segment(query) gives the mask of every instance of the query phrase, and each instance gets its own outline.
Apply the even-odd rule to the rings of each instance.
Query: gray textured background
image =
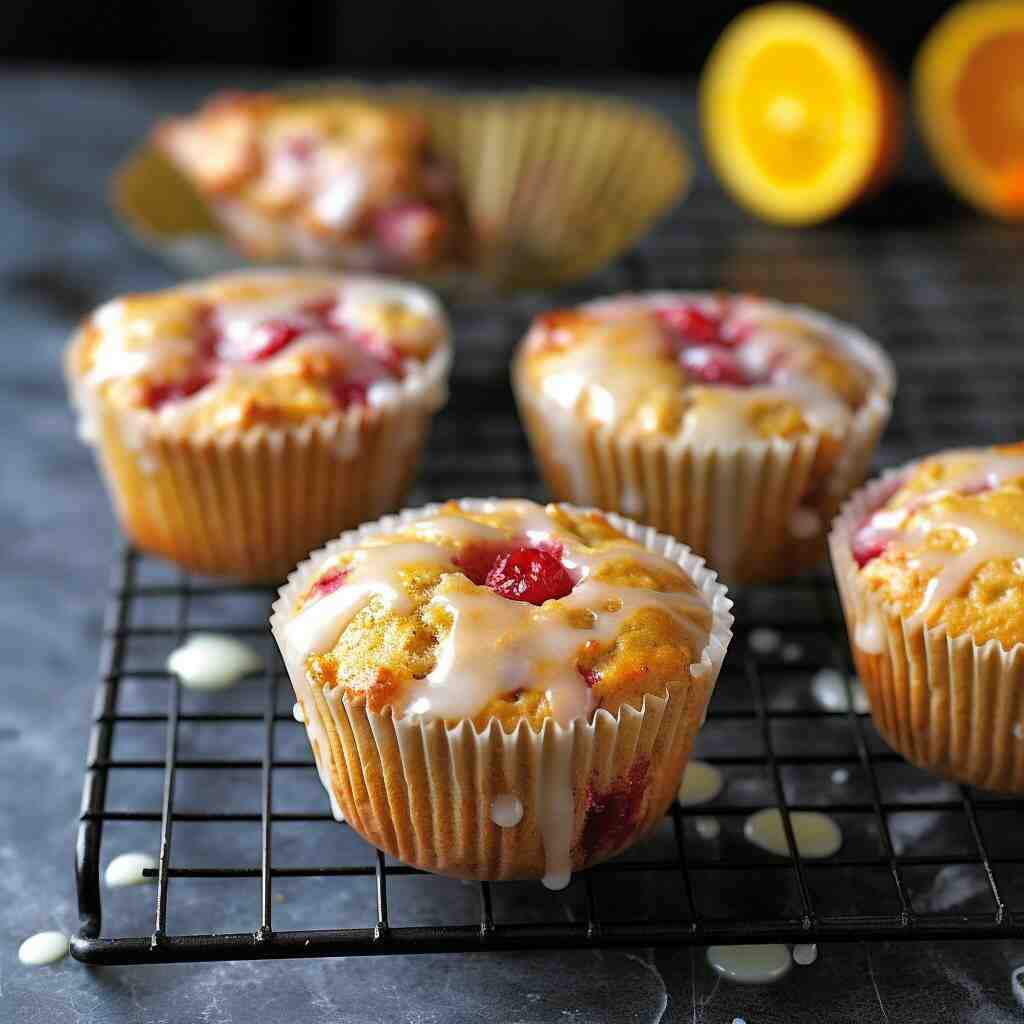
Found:
[[[0,78],[3,247],[0,254],[5,370],[1,378],[3,439],[0,533],[5,579],[0,647],[6,697],[0,705],[0,1022],[202,1021],[211,1024],[257,1020],[475,1022],[485,1017],[523,1022],[730,1021],[740,1016],[750,1024],[1020,1020],[1024,1014],[1011,994],[1011,970],[1024,962],[1022,943],[825,946],[815,964],[772,986],[745,988],[716,980],[698,950],[521,954],[87,969],[69,959],[53,967],[30,969],[17,964],[19,941],[39,929],[75,930],[72,852],[107,570],[113,546],[112,520],[89,454],[76,440],[60,377],[60,352],[77,318],[109,295],[171,283],[170,272],[131,243],[113,222],[104,199],[109,173],[128,147],[159,114],[188,106],[217,82],[211,74],[110,76],[10,70]],[[994,299],[1013,331],[1006,352],[1019,351],[1021,245],[1007,229],[986,226],[939,199],[936,247],[961,246],[967,255],[949,283],[898,277],[907,259],[899,227],[886,234],[868,220],[829,237],[850,260],[890,259],[894,294],[915,287],[915,329],[970,338],[969,304],[996,279],[1001,288]],[[827,292],[819,304],[879,324],[879,296],[840,290],[801,237],[750,227],[739,216],[732,285],[759,260],[773,263],[775,249]],[[972,392],[970,378],[939,385],[915,406],[905,408],[882,458],[904,457],[927,440],[919,419]],[[962,289],[963,322],[929,324],[929,287]],[[692,104],[633,80],[627,88],[667,112],[693,134]],[[187,906],[215,922],[232,910],[212,886],[192,896]],[[983,411],[963,424],[964,440],[1006,439],[1017,424],[989,426]],[[117,894],[125,920],[148,922],[151,888]],[[1007,381],[997,400],[1013,402],[1021,366],[1006,355]],[[787,298],[815,299],[792,277],[774,290]],[[152,834],[112,839],[117,848],[154,848]],[[928,352],[907,348],[900,369],[913,372]],[[931,205],[914,213],[916,229],[932,217]],[[931,194],[905,185],[898,197]]]

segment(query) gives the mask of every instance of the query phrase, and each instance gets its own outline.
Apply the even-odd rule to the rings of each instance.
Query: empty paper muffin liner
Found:
[[[869,699],[873,721],[885,740],[909,761],[933,773],[985,789],[1024,794],[1024,643],[1007,650],[995,639],[979,646],[970,635],[950,636],[945,628],[912,621],[864,585],[850,546],[856,529],[891,496],[893,477],[907,473],[907,468],[883,476],[858,491],[843,508],[829,536],[830,552],[844,612],[854,662]]]
[[[692,675],[658,695],[648,695],[639,710],[625,705],[614,715],[605,710],[562,726],[548,719],[538,731],[524,721],[506,733],[496,719],[480,730],[467,720],[450,727],[441,721],[369,711],[363,702],[309,685],[304,659],[290,651],[284,631],[296,602],[326,559],[376,533],[387,532],[440,507],[435,505],[389,517],[341,536],[297,568],[281,591],[270,621],[304,716],[318,771],[336,809],[359,834],[391,856],[423,869],[466,879],[543,879],[553,889],[567,884],[570,873],[610,857],[639,839],[663,817],[677,790],[697,731],[702,722],[731,636],[732,617],[726,591],[700,559],[672,538],[611,514],[609,521],[643,546],[678,563],[694,581],[712,609],[713,621],[708,643]],[[481,508],[483,501],[465,500],[465,509]]]
[[[675,536],[706,557],[729,585],[771,582],[788,578],[816,564],[824,556],[826,530],[844,498],[864,479],[876,444],[890,417],[895,375],[887,356],[860,331],[803,307],[781,306],[784,311],[826,333],[840,349],[871,375],[872,386],[843,436],[806,434],[797,438],[699,445],[668,436],[630,433],[611,425],[592,423],[546,398],[530,384],[518,357],[512,369],[513,389],[531,447],[551,491],[559,499],[621,512]],[[827,455],[828,471],[820,472],[825,448],[838,450],[838,456]],[[696,293],[673,293],[674,299],[697,299]]]
[[[169,428],[147,412],[113,407],[94,386],[68,370],[69,388],[79,413],[82,438],[93,445],[123,531],[140,549],[162,556],[194,572],[251,580],[279,580],[314,547],[344,529],[399,506],[413,477],[434,411],[445,403],[451,349],[446,344],[425,361],[420,379],[406,378],[401,388],[373,406],[354,407],[316,421],[282,428],[259,427],[201,434]]]
[[[434,148],[455,170],[470,229],[472,255],[465,264],[420,276],[420,281],[450,293],[471,295],[499,290],[543,288],[582,278],[615,259],[677,201],[690,177],[690,163],[680,138],[658,115],[627,103],[583,94],[541,91],[513,94],[451,94],[411,88],[372,89],[347,82],[282,90],[292,94],[327,93],[358,96],[412,110],[427,119]],[[206,274],[237,266],[243,259],[227,242],[218,222],[185,178],[149,144],[144,144],[118,169],[113,188],[114,209],[134,234],[184,272]]]

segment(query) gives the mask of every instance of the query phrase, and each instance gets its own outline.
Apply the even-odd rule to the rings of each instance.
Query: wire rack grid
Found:
[[[578,876],[564,893],[550,894],[535,883],[463,883],[426,874],[391,860],[332,819],[300,726],[292,720],[290,686],[265,626],[273,591],[189,577],[129,548],[113,568],[76,849],[80,929],[71,946],[77,959],[98,964],[582,947],[1024,936],[1024,805],[927,776],[903,762],[881,740],[859,702],[833,583],[826,567],[791,583],[737,593],[737,630],[696,752],[726,776],[724,793],[707,807],[672,807],[661,827],[631,851]],[[668,225],[586,289],[459,309],[455,317],[459,345],[451,406],[439,417],[415,501],[470,495],[544,496],[515,417],[505,371],[511,348],[534,311],[594,294],[632,288],[742,288],[814,305],[882,331],[901,373],[901,396],[879,460],[884,465],[949,444],[990,443],[1024,435],[1024,412],[1009,401],[1024,361],[1017,339],[1024,316],[1007,297],[1024,277],[1020,240],[996,225],[935,223],[928,205],[912,208],[893,226],[846,222],[805,237],[754,226],[710,196],[697,196]],[[264,649],[266,671],[219,695],[185,692],[164,668],[167,653],[197,629],[232,634]],[[796,850],[789,814],[825,809],[843,828],[844,845],[832,859],[810,860]],[[154,887],[104,891],[101,867],[112,855],[133,846],[160,851]],[[781,808],[790,857],[765,854],[742,837],[746,816],[769,805]],[[823,703],[815,688],[825,670],[842,680],[846,698]],[[982,322],[985,343],[965,348],[962,337]],[[772,644],[749,644],[752,629],[771,630]]]

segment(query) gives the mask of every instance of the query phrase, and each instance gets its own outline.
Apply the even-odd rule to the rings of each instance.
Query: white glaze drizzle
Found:
[[[716,973],[732,981],[749,984],[762,984],[777,981],[786,975],[792,967],[792,957],[787,946],[779,944],[762,944],[758,945],[712,946],[707,949],[707,961]]]
[[[764,655],[773,653],[778,650],[781,643],[781,634],[775,629],[761,627],[751,630],[748,639],[748,646],[757,654]]]
[[[921,602],[907,621],[910,626],[920,625],[933,618],[944,603],[964,590],[981,567],[989,561],[1005,560],[1015,562],[1024,554],[1024,534],[1005,527],[983,516],[959,511],[953,514],[937,510],[934,518],[924,511],[928,505],[953,495],[975,493],[979,490],[991,489],[1024,475],[1024,456],[1010,456],[979,449],[964,449],[947,454],[951,470],[941,486],[917,495],[897,508],[877,510],[870,518],[869,527],[891,535],[889,548],[906,551],[924,544],[932,531],[948,529],[956,532],[968,543],[960,552],[951,552],[926,547],[914,553],[909,564],[914,568],[934,571]],[[878,611],[864,600],[854,630],[854,644],[867,653],[880,654],[885,648],[885,623]],[[914,514],[919,517],[912,529],[906,529],[905,524]]]
[[[522,819],[524,810],[523,805],[519,798],[511,794],[500,794],[492,799],[490,807],[490,816],[492,821],[501,828],[511,828],[517,826]]]
[[[215,302],[213,315],[223,337],[218,349],[219,371],[212,381],[193,395],[165,404],[153,414],[169,426],[203,404],[215,402],[222,390],[280,372],[297,354],[322,352],[335,355],[350,377],[372,381],[381,376],[380,364],[353,336],[378,329],[376,318],[382,309],[401,308],[417,315],[401,329],[426,342],[443,331],[442,313],[433,295],[415,286],[374,277],[320,278],[305,282],[297,275],[295,288],[263,299]],[[114,379],[156,375],[173,360],[200,358],[199,336],[153,336],[157,327],[143,316],[131,317],[126,302],[116,299],[100,308],[91,318],[102,334],[94,350],[92,367],[74,393],[80,416],[79,433],[87,440],[95,439],[97,411],[88,398],[99,386]],[[265,322],[281,317],[306,330],[271,358],[255,362],[245,360],[255,331]],[[333,296],[337,301],[332,317],[342,330],[326,331],[316,319],[302,310],[311,300]],[[369,387],[366,402],[373,407],[388,400],[394,389]],[[419,361],[410,358],[403,363],[407,376],[414,382],[421,376]],[[201,288],[191,294],[203,295]]]
[[[224,689],[233,685],[245,676],[260,671],[264,665],[262,659],[256,651],[232,636],[212,633],[193,633],[184,644],[176,649],[168,656],[166,666],[169,671],[177,676],[183,686],[190,689],[209,691]]]
[[[302,705],[298,702],[294,702],[292,710],[292,718],[298,723],[305,724],[306,720]]]
[[[793,946],[792,954],[794,962],[801,966],[808,966],[812,964],[817,960],[818,954],[818,948],[816,944],[798,944]]]
[[[838,851],[842,843],[842,834],[838,824],[830,817],[820,812],[790,811],[789,817],[797,850],[801,857],[812,859],[829,857]],[[789,857],[789,851],[781,812],[775,808],[768,808],[757,812],[749,817],[744,824],[744,835],[751,843],[779,856]]]
[[[694,806],[712,801],[721,793],[724,783],[721,773],[715,766],[701,760],[690,760],[685,770],[682,782],[677,793],[677,800],[681,806]]]
[[[811,693],[818,704],[826,710],[836,712],[847,711],[851,707],[843,675],[834,669],[826,668],[816,672],[811,681]],[[856,713],[866,713],[870,708],[863,686],[859,680],[854,679],[850,681],[853,709]]]
[[[676,564],[633,545],[615,545],[601,552],[593,552],[560,531],[540,506],[527,502],[504,502],[491,506],[532,543],[552,542],[563,545],[562,563],[578,580],[569,596],[539,606],[506,599],[485,587],[468,587],[448,548],[422,541],[401,542],[358,549],[343,586],[306,606],[285,628],[285,638],[296,655],[303,658],[331,649],[352,618],[374,597],[387,609],[406,614],[413,603],[401,583],[400,572],[411,563],[427,563],[446,570],[423,612],[429,620],[443,614],[452,624],[438,645],[434,670],[408,688],[407,713],[448,720],[473,717],[496,697],[519,688],[544,689],[555,721],[565,724],[592,711],[592,694],[576,667],[578,653],[585,643],[610,644],[631,615],[644,608],[661,609],[681,627],[695,655],[707,644],[707,607],[696,591],[661,592],[645,588],[609,585],[596,578],[604,564],[625,558],[656,570],[678,572]],[[407,526],[407,532],[441,541],[493,540],[510,534],[451,514],[442,514]],[[567,618],[575,612],[590,628],[571,625]]]
[[[664,355],[664,335],[657,321],[635,315],[682,301],[690,302],[710,313],[726,315],[726,328],[742,326],[747,332],[744,342],[734,350],[735,357],[749,378],[768,382],[745,387],[716,386],[708,399],[682,417],[677,437],[695,445],[717,445],[761,439],[746,411],[763,401],[783,399],[796,405],[813,431],[838,434],[845,430],[853,414],[841,397],[809,376],[803,364],[805,356],[780,321],[781,307],[757,300],[739,299],[730,308],[714,297],[653,293],[620,297],[585,304],[581,309],[609,317],[609,325],[594,329],[593,338],[583,339],[548,357],[546,371],[539,384],[543,394],[565,412],[578,413],[581,402],[586,398],[588,418],[606,425],[618,424],[633,413],[651,392],[647,374],[629,373],[622,353],[633,353],[641,361]],[[687,387],[696,399],[710,389],[697,384]],[[808,536],[809,523],[801,520],[794,536]],[[537,328],[536,345],[545,343],[546,327]],[[624,325],[619,319],[633,316],[632,321]]]
[[[69,950],[69,940],[64,934],[58,931],[43,931],[29,937],[20,944],[18,952],[18,959],[25,966],[41,966],[61,960],[66,956]]]
[[[575,807],[573,783],[573,743],[564,741],[548,743],[543,783],[539,778],[536,803],[545,859],[545,871],[541,881],[545,888],[556,891],[566,888],[572,878],[572,844],[575,828]],[[553,722],[545,727],[553,730],[558,728]]]
[[[143,871],[156,869],[158,865],[157,859],[145,852],[129,852],[117,856],[109,862],[105,871],[104,878],[106,885],[111,888],[140,885],[156,881],[155,877],[145,875]]]

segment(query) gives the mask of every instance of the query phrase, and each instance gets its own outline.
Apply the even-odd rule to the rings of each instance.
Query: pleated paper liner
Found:
[[[513,389],[531,447],[552,493],[559,499],[616,511],[636,518],[678,538],[708,559],[728,585],[766,583],[791,577],[815,565],[824,556],[826,532],[843,499],[863,480],[879,437],[888,422],[895,383],[893,368],[881,349],[857,330],[801,307],[779,307],[825,331],[843,351],[871,374],[872,388],[842,437],[808,434],[797,438],[696,445],[667,436],[625,433],[613,425],[590,423],[539,394],[526,378],[518,356],[512,369]],[[700,298],[696,293],[677,293],[679,299]]]
[[[473,239],[471,263],[421,276],[418,280],[449,294],[471,296],[501,291],[549,288],[586,277],[617,258],[678,200],[690,178],[691,166],[681,138],[661,117],[643,108],[603,97],[557,92],[461,95],[410,88],[373,89],[348,83],[329,83],[282,90],[285,94],[306,95],[312,92],[355,95],[416,111],[428,121],[435,150],[455,168]],[[113,181],[113,203],[118,216],[145,245],[161,253],[176,269],[190,274],[210,273],[238,265],[244,259],[228,244],[215,219],[188,181],[147,142],[123,162]]]
[[[69,387],[82,417],[83,435],[93,446],[122,529],[136,546],[198,573],[257,581],[279,581],[311,550],[344,529],[399,507],[412,481],[434,412],[444,401],[451,353],[446,345],[425,362],[424,381],[408,382],[404,390],[374,408],[353,408],[315,422],[279,428],[262,427],[197,435],[170,428],[141,412],[114,408],[68,369]]]
[[[868,697],[873,722],[887,743],[912,763],[935,774],[984,789],[1024,795],[1024,643],[1007,650],[995,639],[979,646],[970,635],[950,636],[945,627],[911,621],[864,586],[850,546],[855,531],[891,494],[893,477],[907,472],[908,468],[888,473],[859,490],[844,507],[830,532],[829,545],[855,665]]]
[[[644,700],[640,710],[626,705],[615,715],[599,709],[590,721],[578,719],[564,727],[548,720],[538,731],[524,721],[508,733],[494,719],[482,730],[465,720],[452,727],[417,716],[395,717],[389,709],[377,714],[360,702],[309,685],[304,660],[288,647],[284,630],[295,604],[325,559],[375,533],[392,531],[402,523],[438,509],[435,505],[400,513],[342,536],[298,567],[280,593],[270,620],[305,720],[319,775],[338,810],[358,833],[391,856],[422,869],[467,879],[544,879],[554,889],[568,883],[569,873],[606,859],[638,840],[661,819],[676,793],[697,731],[702,723],[731,635],[731,602],[712,571],[677,541],[617,516],[608,516],[613,524],[650,550],[677,561],[697,585],[714,613],[711,634],[695,674]],[[491,807],[497,798],[519,800],[522,818],[506,828],[495,822]],[[602,819],[599,797],[611,794],[626,798],[607,802],[618,809],[628,802],[631,813]],[[461,504],[471,509],[484,503],[467,499]]]

